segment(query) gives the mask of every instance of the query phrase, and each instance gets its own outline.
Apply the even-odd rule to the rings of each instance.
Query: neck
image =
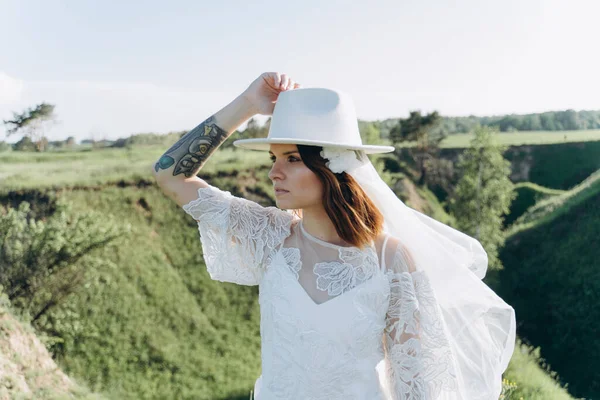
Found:
[[[344,246],[349,244],[342,239],[341,239],[337,232],[333,223],[323,208],[322,207],[318,209],[308,208],[302,209],[302,224],[305,231],[311,235],[319,239],[332,244]]]

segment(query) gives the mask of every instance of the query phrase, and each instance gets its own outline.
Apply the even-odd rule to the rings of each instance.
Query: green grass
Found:
[[[54,313],[61,322],[57,333],[66,341],[53,347],[65,372],[88,383],[93,390],[115,399],[205,399],[246,398],[258,374],[260,362],[259,314],[256,287],[244,287],[210,280],[202,259],[202,251],[195,222],[155,187],[146,188],[106,186],[101,190],[79,189],[65,192],[61,195],[73,202],[75,211],[93,209],[133,226],[133,233],[126,241],[99,251],[97,255],[106,262],[90,286],[79,291],[69,303]]]
[[[518,331],[520,336],[541,347],[543,356],[562,379],[563,384],[568,382],[571,393],[589,398],[600,398],[600,347],[598,322],[600,318],[600,270],[597,263],[600,258],[600,170],[572,190],[540,201],[514,222],[507,234],[507,241],[499,256],[505,268],[498,273],[497,280],[500,284],[496,292],[514,307],[519,325]]]
[[[499,132],[496,136],[498,144],[510,146],[552,144],[594,141],[600,141],[600,130],[579,130],[575,131],[533,131],[511,132]],[[464,148],[468,146],[473,137],[472,133],[466,134],[454,134],[447,137],[441,144],[441,148]]]
[[[539,366],[546,363],[540,355],[540,348],[531,346],[524,343],[517,337],[514,352],[508,367],[504,374],[504,379],[516,383],[518,388],[510,395],[509,399],[538,400],[568,400],[573,399],[565,388],[560,385],[555,379],[557,374],[549,368],[543,368]]]
[[[529,207],[525,213],[517,218],[513,224],[506,232],[507,238],[527,230],[537,228],[552,222],[558,217],[568,214],[574,208],[589,201],[600,194],[600,169],[571,190],[562,192],[554,191],[545,191],[549,196]]]
[[[529,208],[533,206],[538,202],[547,198],[559,195],[564,193],[567,191],[546,188],[531,182],[522,182],[515,184],[514,189],[517,193],[517,197],[512,202],[509,215],[505,218],[505,226],[512,224],[515,220],[525,213]]]
[[[86,146],[71,150],[56,150],[43,153],[19,152],[0,152],[0,180],[2,184],[0,191],[9,189],[16,190],[30,188],[59,188],[100,185],[107,183],[134,182],[148,178],[152,164],[165,152],[169,145],[142,145],[129,148],[106,148],[92,149]],[[568,189],[581,181],[592,172],[600,168],[600,131],[553,132],[517,133],[501,133],[496,136],[499,143],[515,146],[530,143],[538,144],[555,142],[554,146],[534,146],[535,155],[529,149],[523,154],[516,149],[512,150],[506,155],[515,165],[524,158],[529,157],[531,166],[530,176],[526,180],[547,187],[559,189]],[[267,152],[241,149],[229,147],[219,149],[202,169],[203,173],[214,174],[218,171],[226,173],[270,165]],[[442,144],[442,148],[455,149],[459,150],[469,145],[472,134],[458,134],[448,137]],[[415,143],[407,142],[398,147],[412,147]],[[571,139],[566,142],[560,139],[565,133]],[[583,138],[581,143],[574,143],[576,138]],[[556,145],[565,142],[564,146]]]
[[[152,178],[151,171],[152,166],[166,150],[164,146],[145,146],[138,148],[108,148],[89,151],[55,151],[44,153],[12,152],[0,153],[0,178],[2,183],[1,192],[31,188],[59,188],[88,187],[110,183],[131,182]],[[264,152],[227,149],[219,149],[202,169],[202,173],[214,174],[218,171],[226,173],[242,169],[251,169],[269,163],[268,154]]]

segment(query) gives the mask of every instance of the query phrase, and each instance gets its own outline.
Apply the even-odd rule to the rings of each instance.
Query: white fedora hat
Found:
[[[327,88],[298,88],[292,90],[284,91],[279,94],[274,109],[267,138],[240,139],[233,142],[233,146],[254,150],[269,150],[271,144],[297,144],[329,147],[352,150],[361,150],[368,154],[392,152],[395,147],[363,144],[360,134],[354,105],[351,97],[343,91]]]

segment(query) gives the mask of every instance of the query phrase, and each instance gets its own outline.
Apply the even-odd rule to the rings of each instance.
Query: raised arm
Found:
[[[152,171],[158,184],[164,192],[181,206],[196,198],[198,189],[209,184],[196,176],[207,160],[226,139],[247,119],[256,114],[256,110],[250,101],[242,94],[215,114],[211,116],[185,135],[161,156],[159,160],[153,164]]]
[[[212,154],[244,121],[256,114],[256,110],[249,100],[242,94],[237,97],[229,104],[207,119],[185,135],[161,156],[159,160],[154,164],[153,172],[158,180],[162,181],[175,178],[182,179],[194,177]]]
[[[299,87],[300,86],[287,76],[276,72],[267,72],[262,74],[241,94],[230,103],[185,135],[161,156],[152,166],[152,172],[162,190],[181,207],[197,197],[197,189],[209,186],[208,183],[196,176],[207,160],[226,139],[245,121],[256,114],[271,115],[278,95],[282,91]]]

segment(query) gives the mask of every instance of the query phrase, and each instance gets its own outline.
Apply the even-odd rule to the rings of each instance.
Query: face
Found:
[[[307,167],[303,162],[295,144],[271,144],[269,153],[272,163],[272,167],[268,175],[273,184],[274,189],[283,189],[288,192],[279,192],[275,191],[275,197],[277,206],[282,209],[307,209],[315,206],[322,207],[322,185],[316,174]]]

